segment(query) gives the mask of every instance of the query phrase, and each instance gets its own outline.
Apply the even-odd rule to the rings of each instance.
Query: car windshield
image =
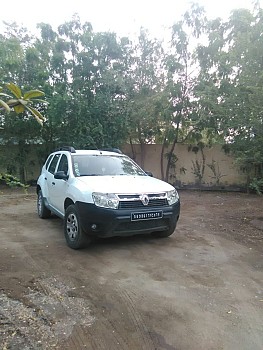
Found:
[[[135,175],[146,176],[145,172],[135,163],[129,158],[124,156],[104,155],[72,155],[73,161],[73,171],[75,176],[107,176],[126,175]]]

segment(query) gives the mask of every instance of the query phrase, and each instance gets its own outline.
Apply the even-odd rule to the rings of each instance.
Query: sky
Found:
[[[164,34],[180,17],[190,6],[193,1],[185,0],[79,0],[46,0],[42,1],[30,0],[25,1],[19,0],[11,0],[10,3],[7,1],[1,1],[0,10],[0,33],[3,29],[2,21],[15,22],[23,25],[31,31],[36,31],[36,24],[42,22],[51,24],[55,30],[59,25],[71,19],[75,12],[79,15],[83,24],[86,20],[91,23],[95,31],[112,31],[116,33],[120,36],[131,36],[137,34],[141,26],[148,29],[152,36],[162,39]],[[196,2],[205,8],[209,18],[221,17],[227,19],[233,9],[240,8],[244,8],[253,9],[253,0],[197,0]],[[263,0],[259,0],[262,8]]]

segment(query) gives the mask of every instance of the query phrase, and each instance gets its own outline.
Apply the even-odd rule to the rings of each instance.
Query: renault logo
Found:
[[[140,197],[140,199],[144,206],[147,206],[149,203],[149,198],[146,194],[142,194]]]

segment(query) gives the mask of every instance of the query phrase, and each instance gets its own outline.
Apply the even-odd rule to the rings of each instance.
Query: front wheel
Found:
[[[51,216],[51,211],[47,208],[46,207],[44,201],[43,195],[41,190],[39,190],[37,196],[38,194],[37,204],[37,208],[38,216],[43,219],[47,218]]]
[[[80,221],[78,212],[75,206],[74,205],[70,205],[66,210],[64,221],[64,233],[66,241],[69,247],[73,249],[79,249],[83,248],[90,243],[90,240],[86,233],[82,229]]]

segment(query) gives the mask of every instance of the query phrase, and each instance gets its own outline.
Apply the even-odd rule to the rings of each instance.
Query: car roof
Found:
[[[124,156],[124,154],[121,154],[114,152],[99,150],[76,150],[76,153],[73,153],[73,155],[105,155],[120,156]]]
[[[122,157],[126,155],[122,154],[119,154],[121,153],[107,151],[99,150],[75,150],[75,152],[72,152],[64,150],[58,150],[52,153],[53,154],[57,154],[57,153],[61,154],[62,153],[66,154],[70,153],[72,155],[102,155],[115,156]]]
[[[76,153],[80,155],[104,155],[110,155],[123,154],[121,150],[117,148],[113,147],[109,147],[97,149],[85,150],[77,150],[73,147],[64,145],[66,146],[62,146],[53,151],[52,154],[64,152]]]

